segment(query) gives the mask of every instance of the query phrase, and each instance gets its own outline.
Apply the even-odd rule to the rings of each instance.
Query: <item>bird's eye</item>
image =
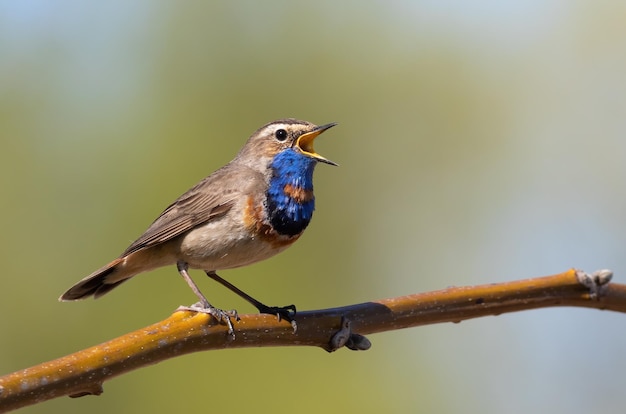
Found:
[[[279,129],[275,132],[275,136],[277,140],[282,141],[286,140],[288,135],[286,130],[282,129]]]

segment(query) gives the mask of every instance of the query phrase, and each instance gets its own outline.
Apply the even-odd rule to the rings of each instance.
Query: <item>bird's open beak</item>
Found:
[[[339,165],[323,157],[315,152],[313,145],[315,138],[328,129],[338,124],[335,123],[331,123],[325,125],[319,126],[311,131],[301,135],[296,141],[296,145],[304,154],[309,156],[321,162],[336,166]]]

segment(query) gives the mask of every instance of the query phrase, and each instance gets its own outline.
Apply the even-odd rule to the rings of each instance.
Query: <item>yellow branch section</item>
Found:
[[[556,275],[497,284],[468,287],[451,287],[443,290],[388,299],[331,309],[297,313],[298,331],[294,333],[290,324],[284,321],[280,322],[272,315],[243,315],[235,325],[235,338],[229,335],[225,326],[217,324],[206,314],[181,311],[160,322],[104,343],[58,359],[0,377],[0,413],[65,395],[76,396],[101,393],[104,381],[137,368],[157,363],[176,356],[198,351],[230,348],[280,346],[316,346],[332,351],[331,338],[343,327],[342,336],[349,325],[351,332],[361,335],[443,322],[457,322],[473,318],[544,307],[573,306],[611,310],[626,313],[626,285],[608,284],[609,277],[590,289],[580,277],[588,274],[573,269]]]

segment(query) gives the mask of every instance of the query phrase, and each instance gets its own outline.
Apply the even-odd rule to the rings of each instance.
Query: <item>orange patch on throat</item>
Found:
[[[288,196],[293,199],[300,204],[302,204],[312,200],[314,197],[312,190],[303,189],[302,187],[296,187],[290,184],[286,184],[283,189],[284,193]]]
[[[245,207],[243,216],[245,226],[251,230],[256,233],[261,222],[262,217],[261,216],[262,211],[260,206],[255,207],[254,198],[251,196],[249,196]]]
[[[245,225],[250,231],[259,236],[259,238],[269,243],[277,248],[283,248],[295,242],[300,236],[300,234],[290,237],[278,235],[273,227],[264,220],[263,209],[263,205],[255,203],[254,197],[249,196],[244,211],[244,221]]]

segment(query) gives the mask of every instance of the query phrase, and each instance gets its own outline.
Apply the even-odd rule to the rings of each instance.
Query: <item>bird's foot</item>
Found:
[[[234,327],[231,318],[233,318],[237,321],[241,320],[240,319],[236,310],[230,310],[226,311],[215,307],[209,304],[205,304],[201,302],[198,302],[190,306],[179,306],[176,311],[188,311],[204,313],[211,315],[214,318],[220,323],[227,325],[228,329],[228,333],[234,337]]]
[[[292,326],[294,334],[297,330],[297,324],[294,318],[296,314],[296,308],[294,304],[281,307],[271,306],[267,306],[259,303],[258,308],[259,312],[263,314],[268,314],[275,315],[279,321],[284,320],[288,321]]]

